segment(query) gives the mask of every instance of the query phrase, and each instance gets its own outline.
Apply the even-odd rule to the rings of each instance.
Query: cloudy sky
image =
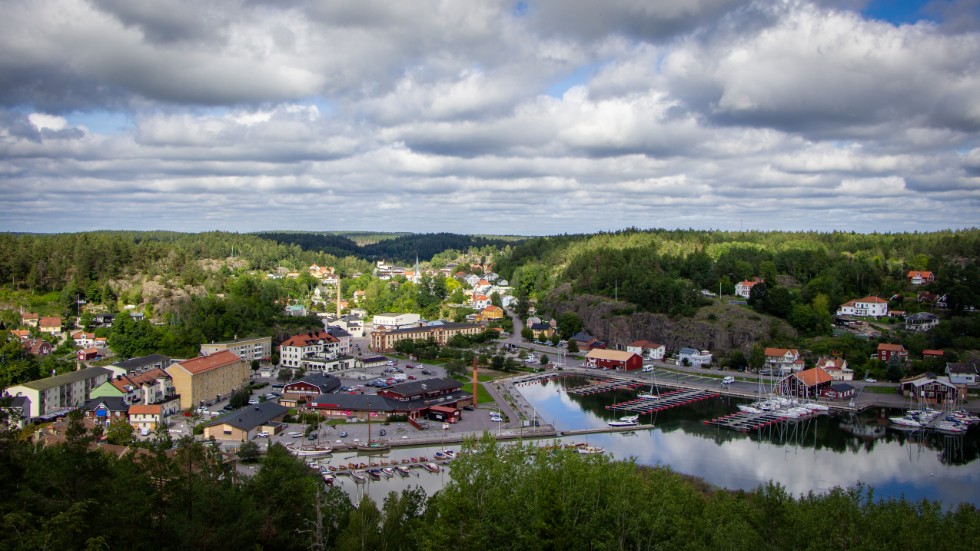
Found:
[[[763,0],[523,0],[224,0],[5,0],[0,34],[0,231],[55,232],[103,229],[146,229],[255,231],[269,229],[544,234],[641,227],[788,230],[922,231],[980,226],[980,0]]]

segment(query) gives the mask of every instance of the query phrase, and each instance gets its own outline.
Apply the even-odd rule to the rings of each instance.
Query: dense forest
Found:
[[[955,313],[980,303],[980,230],[949,231],[924,234],[888,234],[756,232],[722,232],[667,230],[643,231],[633,229],[595,235],[569,235],[535,238],[514,245],[498,264],[498,269],[522,294],[542,298],[555,291],[615,298],[633,305],[637,310],[688,316],[705,303],[701,290],[731,296],[737,281],[759,277],[766,282],[758,291],[766,294],[750,301],[758,311],[786,319],[805,334],[814,335],[829,333],[829,316],[845,301],[871,295],[895,299],[909,314],[919,310],[906,278],[907,270],[928,270],[936,273],[936,282],[916,289],[947,295],[949,308]]]
[[[0,434],[0,549],[336,549],[340,550],[489,549],[540,550],[549,549],[854,549],[976,549],[980,544],[980,513],[968,503],[946,511],[939,503],[876,498],[871,488],[834,489],[826,493],[793,496],[773,483],[748,492],[716,489],[665,468],[640,468],[632,462],[615,462],[604,456],[529,446],[500,445],[488,437],[465,445],[470,450],[454,462],[444,489],[428,497],[419,487],[388,495],[380,504],[366,498],[355,505],[339,488],[326,488],[317,474],[279,445],[272,446],[252,476],[242,475],[233,460],[208,444],[182,438],[174,447],[163,431],[144,448],[133,449],[121,455],[106,453],[95,445],[78,418],[67,428],[66,443],[35,448],[10,431]]]

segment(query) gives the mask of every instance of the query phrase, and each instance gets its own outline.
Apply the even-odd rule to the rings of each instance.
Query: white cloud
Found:
[[[149,206],[176,229],[368,228],[374,211],[385,211],[385,226],[392,229],[533,233],[613,229],[630,225],[733,228],[750,219],[765,229],[923,230],[976,225],[980,202],[980,34],[976,28],[926,22],[900,26],[863,18],[846,2],[733,2],[722,0],[658,3],[619,0],[603,4],[532,1],[523,12],[509,2],[267,2],[248,0],[203,6],[184,0],[138,5],[117,0],[12,2],[0,23],[0,208],[12,214],[0,230],[87,229],[83,204],[111,210],[119,227],[144,227]],[[122,115],[131,125],[107,135],[71,123],[73,114],[91,111]],[[558,82],[566,93],[558,98],[545,95]],[[889,208],[901,197],[904,209]]]

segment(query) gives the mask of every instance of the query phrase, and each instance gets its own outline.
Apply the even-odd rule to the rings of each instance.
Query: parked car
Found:
[[[877,383],[877,380],[872,378],[868,378],[864,380],[866,381],[864,382],[871,383]]]
[[[421,372],[422,374],[427,375],[433,375],[433,372],[429,370],[425,369],[424,368]]]
[[[314,441],[317,439],[317,435],[316,433],[312,433],[307,436],[307,440],[310,441]]]
[[[735,380],[733,376],[725,376],[722,380],[721,384],[724,385],[732,384]]]
[[[225,411],[231,411],[235,409],[231,404],[226,404],[222,409]]]
[[[349,434],[345,431],[341,431],[339,434],[339,437],[342,438],[346,438],[348,435]]]
[[[256,435],[256,437],[261,438],[267,438],[270,436],[268,432],[262,431],[263,432],[258,432]]]
[[[258,398],[252,398],[247,402],[251,405],[258,405],[260,402]]]

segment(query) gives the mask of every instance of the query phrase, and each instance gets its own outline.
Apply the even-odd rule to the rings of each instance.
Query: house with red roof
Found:
[[[842,304],[835,314],[840,315],[845,315],[871,317],[883,317],[888,315],[888,304],[887,300],[874,296],[869,296],[863,298],[849,301]]]
[[[854,371],[849,368],[845,359],[838,357],[821,357],[816,363],[815,367],[819,367],[825,370],[836,381],[852,381],[854,376]]]
[[[304,361],[311,358],[332,359],[339,355],[339,340],[327,331],[318,331],[298,334],[291,337],[282,343],[279,348],[280,352],[280,365],[292,368],[304,367]]]
[[[877,347],[876,353],[872,355],[872,359],[876,359],[887,362],[893,358],[898,358],[899,361],[905,361],[908,357],[908,352],[902,344],[884,343],[879,343]]]
[[[797,349],[789,349],[768,347],[764,349],[765,365],[775,373],[777,369],[780,374],[802,371],[805,365]]]
[[[37,312],[27,312],[21,314],[21,324],[30,327],[38,327],[40,316]]]
[[[57,316],[52,317],[41,317],[38,323],[38,327],[41,332],[49,333],[54,336],[60,336],[62,333],[62,319]]]
[[[763,282],[764,280],[760,278],[756,277],[751,280],[744,280],[740,282],[735,285],[735,295],[748,299],[750,296],[751,289],[756,285]]]
[[[645,340],[637,340],[626,346],[626,351],[635,353],[648,360],[662,360],[665,356],[665,345]]]
[[[787,396],[809,397],[814,398],[820,396],[823,391],[830,388],[835,379],[825,370],[819,366],[796,373],[791,374],[787,376],[779,381],[779,389],[781,394]]]
[[[910,285],[915,286],[933,282],[935,279],[933,272],[929,271],[908,271],[907,277]]]

